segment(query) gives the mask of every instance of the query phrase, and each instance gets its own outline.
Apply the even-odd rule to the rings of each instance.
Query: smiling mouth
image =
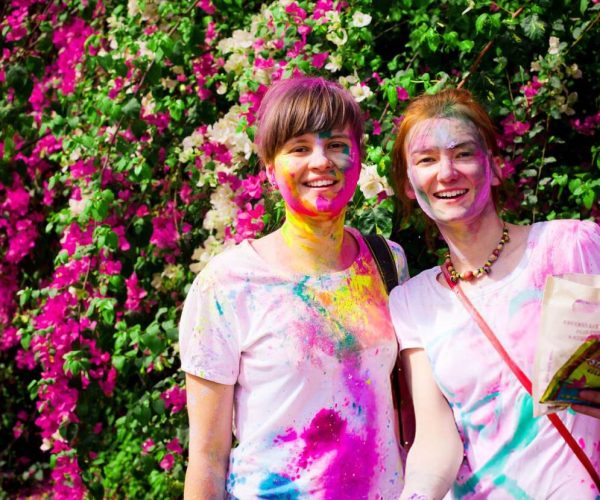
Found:
[[[462,196],[468,192],[468,189],[458,189],[456,190],[448,191],[436,193],[434,193],[434,196],[439,199],[454,199],[459,197]]]
[[[317,188],[328,187],[332,186],[338,182],[334,180],[316,180],[314,181],[305,182],[304,185],[311,188]]]

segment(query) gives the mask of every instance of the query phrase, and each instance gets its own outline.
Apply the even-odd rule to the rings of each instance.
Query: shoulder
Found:
[[[384,237],[384,239],[391,253],[395,263],[398,275],[399,282],[402,283],[408,279],[408,267],[404,250],[401,245]],[[367,241],[375,236],[373,235],[365,235],[354,228],[350,227],[347,227],[348,231],[359,241],[359,247],[361,248],[361,252],[365,251],[369,253],[371,244]]]
[[[192,289],[202,290],[212,286],[215,282],[224,285],[235,279],[236,275],[243,273],[245,269],[252,268],[253,254],[252,249],[247,241],[244,241],[239,244],[228,248],[213,257],[195,278],[192,284]]]
[[[435,267],[425,270],[394,288],[390,295],[390,304],[407,308],[410,307],[411,301],[419,300],[424,295],[430,296],[432,291],[432,287],[436,286],[436,278],[439,271],[439,265]]]
[[[574,244],[583,240],[600,238],[600,228],[596,222],[586,220],[584,221],[572,219],[562,219],[560,220],[546,221],[533,224],[532,229],[532,239],[537,240],[543,240],[545,243],[555,245],[564,242],[564,244]]]

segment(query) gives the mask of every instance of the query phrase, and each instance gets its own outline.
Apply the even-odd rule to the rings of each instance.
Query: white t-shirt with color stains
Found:
[[[585,469],[546,417],[532,418],[532,400],[477,326],[453,292],[439,284],[435,278],[441,269],[435,267],[424,272],[391,291],[390,307],[401,349],[423,347],[432,365],[436,381],[452,407],[457,424],[465,442],[466,459],[453,488],[454,497],[464,499],[598,499],[598,492]],[[600,228],[593,222],[563,220],[533,224],[530,232],[525,253],[515,270],[503,279],[483,287],[471,300],[516,363],[531,378],[540,317],[542,295],[546,276],[567,273],[600,274]],[[561,418],[590,457],[596,468],[600,471],[600,420],[569,411],[558,412]]]
[[[231,451],[227,487],[228,495],[237,498],[392,499],[398,497],[403,485],[401,461],[394,429],[394,416],[389,378],[397,355],[397,344],[387,305],[387,295],[375,264],[359,232],[347,227],[359,244],[359,256],[345,271],[316,276],[281,274],[259,256],[248,241],[215,257],[194,281],[186,299],[180,325],[180,348],[183,371],[221,384],[235,384],[234,409],[234,433],[240,444]],[[407,278],[405,256],[400,246],[390,243],[402,281]]]

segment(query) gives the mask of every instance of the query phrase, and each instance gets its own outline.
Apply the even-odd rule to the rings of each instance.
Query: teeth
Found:
[[[468,191],[465,189],[462,190],[458,190],[448,191],[442,193],[438,193],[437,192],[436,197],[441,198],[453,198],[464,194]]]
[[[318,180],[316,181],[312,181],[305,183],[306,186],[311,187],[323,187],[330,186],[336,183],[334,182],[336,181],[328,180]]]

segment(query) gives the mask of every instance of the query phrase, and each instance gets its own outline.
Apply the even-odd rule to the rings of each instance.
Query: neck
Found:
[[[438,225],[441,233],[448,246],[454,268],[459,272],[467,271],[482,266],[498,243],[502,235],[503,223],[496,211],[493,204],[488,211],[472,221],[466,222],[443,224]]]
[[[333,218],[315,218],[297,214],[286,207],[286,219],[281,229],[281,235],[292,265],[297,271],[315,273],[321,271],[340,270],[346,267],[350,246],[344,238],[345,234],[344,230],[345,210]]]

